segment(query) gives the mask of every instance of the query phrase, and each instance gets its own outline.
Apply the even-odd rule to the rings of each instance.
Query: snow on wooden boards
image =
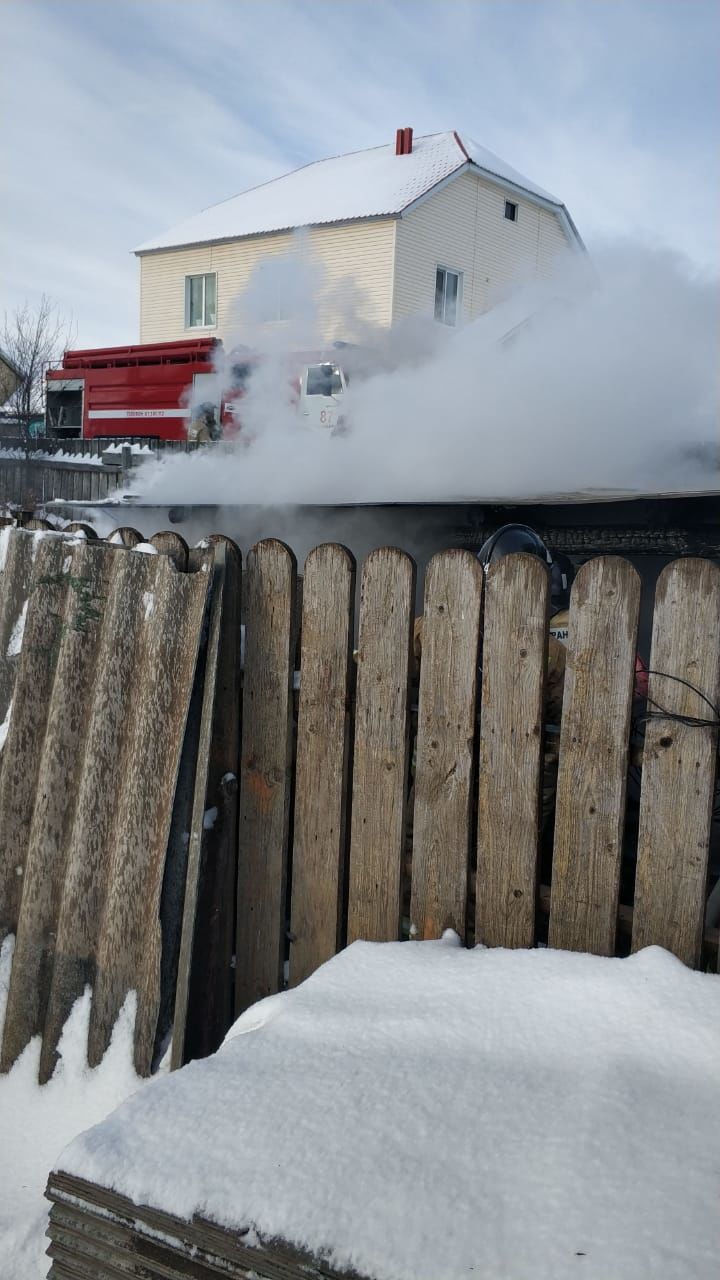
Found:
[[[2,1067],[6,1070],[34,1033],[42,1033],[41,1080],[52,1074],[60,1031],[74,1001],[89,981],[94,991],[88,1046],[90,1063],[98,1062],[107,1046],[114,1021],[129,990],[137,991],[135,1062],[140,1073],[150,1071],[159,996],[159,902],[177,770],[205,608],[209,574],[178,574],[167,555],[145,556],[85,541],[71,550],[61,539],[43,538],[38,551],[37,587],[31,595],[0,784],[0,868],[4,929],[18,932],[2,1050]],[[22,885],[22,899],[12,889],[13,880]]]
[[[51,1203],[48,1226],[50,1266],[47,1280],[117,1280],[121,1276],[141,1276],[146,1280],[253,1280],[358,1280],[354,1273],[336,1271],[326,1264],[279,1241],[259,1240],[255,1232],[227,1229],[197,1215],[189,1222],[146,1205],[138,1205],[119,1193],[59,1171],[50,1175],[46,1194]]]

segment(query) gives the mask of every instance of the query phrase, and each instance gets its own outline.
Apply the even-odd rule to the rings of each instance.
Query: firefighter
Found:
[[[188,438],[191,442],[206,444],[221,438],[222,432],[218,423],[215,406],[209,402],[203,402],[196,408],[188,428]]]

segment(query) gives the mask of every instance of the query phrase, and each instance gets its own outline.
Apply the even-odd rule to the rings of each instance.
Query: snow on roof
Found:
[[[400,215],[443,181],[469,167],[520,192],[533,201],[554,207],[574,237],[580,240],[561,200],[532,182],[468,136],[449,132],[415,138],[411,154],[398,157],[392,144],[317,161],[211,206],[136,248],[136,253],[207,242],[220,241],[308,226]]]
[[[373,1280],[464,1280],[471,1275],[499,1280],[642,1280],[716,1276],[720,1242],[718,1210],[720,976],[694,972],[657,946],[622,960],[548,950],[462,949],[453,934],[440,942],[354,943],[299,987],[255,1005],[239,1019],[218,1052],[144,1088],[63,1152],[57,1167],[187,1220],[196,1212],[221,1224],[284,1240]]]

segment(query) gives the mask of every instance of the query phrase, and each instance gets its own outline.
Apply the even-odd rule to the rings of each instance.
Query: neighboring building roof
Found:
[[[24,380],[24,375],[11,358],[0,347],[0,404],[4,404],[15,392]],[[10,375],[1,373],[3,366],[8,370]]]
[[[441,185],[467,169],[487,178],[537,204],[553,210],[562,221],[571,240],[582,248],[582,241],[562,201],[535,184],[468,136],[448,132],[415,138],[410,154],[398,156],[392,144],[318,161],[225,200],[204,210],[136,248],[136,253],[233,239],[303,227],[383,217],[399,217]]]
[[[0,347],[0,362],[7,366],[16,376],[18,379],[22,380],[24,376],[22,371],[4,351]]]

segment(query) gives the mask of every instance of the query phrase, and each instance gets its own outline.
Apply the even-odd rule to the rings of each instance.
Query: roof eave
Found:
[[[152,254],[191,248],[226,244],[244,240],[258,239],[264,236],[284,235],[296,231],[320,228],[352,225],[357,223],[374,222],[398,219],[404,211],[377,213],[350,218],[303,224],[295,224],[290,226],[232,236],[227,236],[148,247],[139,247],[131,251],[134,256],[140,257]]]
[[[440,180],[403,208],[398,217],[403,218],[413,211],[451,182],[466,172],[472,172],[499,187],[555,214],[565,229],[572,248],[586,253],[586,247],[565,205],[560,202],[546,198],[504,178],[470,160],[466,160],[450,173]]]

